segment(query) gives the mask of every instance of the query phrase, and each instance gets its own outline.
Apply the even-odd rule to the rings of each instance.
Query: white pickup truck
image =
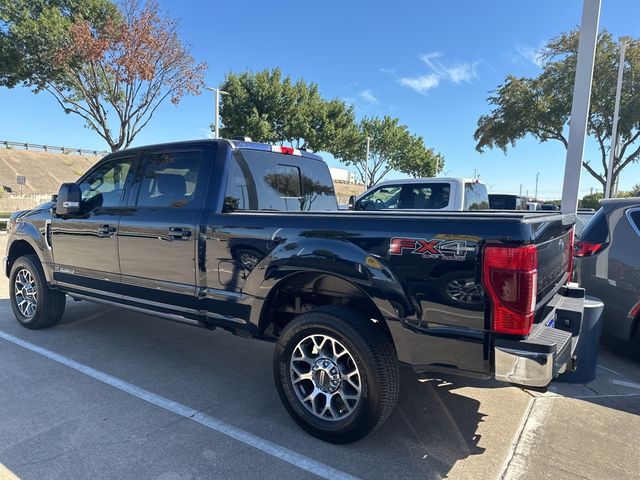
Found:
[[[352,196],[349,201],[350,208],[356,210],[431,210],[454,211],[484,210],[489,209],[489,200],[486,185],[477,180],[461,178],[433,177],[414,179],[392,180],[379,183],[369,189],[358,197]]]

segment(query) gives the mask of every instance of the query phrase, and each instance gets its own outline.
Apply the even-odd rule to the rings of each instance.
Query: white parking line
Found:
[[[223,421],[129,383],[125,381],[34,344],[26,341],[0,330],[0,338],[57,362],[142,400],[174,413],[227,436],[295,466],[301,469],[326,479],[355,479],[358,478],[312,459],[268,440],[228,424]]]

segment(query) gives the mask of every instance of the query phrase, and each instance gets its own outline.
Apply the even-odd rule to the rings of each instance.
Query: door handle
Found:
[[[191,230],[187,228],[177,227],[169,227],[169,232],[168,237],[173,240],[189,240],[192,234]]]
[[[98,229],[98,232],[99,236],[107,236],[109,237],[114,236],[115,232],[116,234],[117,229],[115,226],[106,224],[104,225],[100,225]]]

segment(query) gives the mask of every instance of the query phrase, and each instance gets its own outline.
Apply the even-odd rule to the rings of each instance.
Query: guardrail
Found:
[[[106,151],[90,150],[84,149],[63,147],[55,146],[34,144],[22,142],[16,142],[4,140],[0,140],[0,145],[7,149],[18,148],[26,150],[33,150],[42,151],[50,153],[54,153],[56,152],[66,154],[90,155],[97,156],[104,156],[109,153]]]

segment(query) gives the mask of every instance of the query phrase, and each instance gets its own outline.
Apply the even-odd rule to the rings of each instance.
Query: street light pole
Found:
[[[369,167],[370,145],[370,138],[368,135],[366,138],[366,147],[365,168],[365,187],[368,188],[369,186],[369,180],[373,180],[369,178]]]
[[[538,196],[537,198],[538,192],[538,181],[540,173],[539,171],[536,175],[536,179],[535,194],[535,198],[537,202]]]
[[[614,187],[612,181],[613,177],[614,161],[618,144],[617,128],[618,126],[620,100],[624,68],[625,56],[626,48],[629,37],[620,37],[620,56],[617,81],[612,128],[611,144],[610,148],[607,173],[605,193],[603,197],[608,198],[613,196],[613,191]]]
[[[220,95],[228,95],[228,92],[220,90],[219,88],[209,87],[204,87],[208,90],[214,92],[215,96],[215,111],[214,116],[215,114],[214,125],[214,138],[219,138],[219,115]]]
[[[580,178],[583,159],[591,92],[601,4],[601,0],[584,0],[580,31],[572,105],[570,127],[565,167],[562,196],[562,212],[566,214],[576,214],[577,210]]]

